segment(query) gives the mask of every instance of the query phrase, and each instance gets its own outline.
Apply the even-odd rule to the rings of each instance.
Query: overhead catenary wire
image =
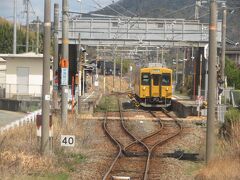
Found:
[[[176,13],[191,7],[195,6],[195,2],[194,4],[189,5],[177,10],[171,12],[167,14],[163,15],[163,17],[167,17],[168,16]]]
[[[108,8],[112,10],[114,12],[124,17],[127,17],[125,15],[112,8],[110,5],[108,5],[105,7],[104,7],[98,2],[96,1],[98,0],[92,0],[93,2],[97,4],[100,8]]]

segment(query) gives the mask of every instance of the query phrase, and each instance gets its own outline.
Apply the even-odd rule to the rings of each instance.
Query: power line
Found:
[[[112,8],[110,5],[108,5],[105,7],[104,7],[99,3],[95,0],[91,0],[95,2],[93,3],[95,3],[101,8],[108,8],[115,12],[116,13],[124,17],[127,17],[125,15]]]
[[[123,6],[118,3],[115,4],[120,7],[126,11],[127,12],[128,12],[134,16],[137,16],[137,14],[129,10]]]
[[[192,4],[188,6],[186,6],[180,9],[173,11],[170,13],[163,15],[163,17],[165,17],[176,13],[185,9],[195,6],[195,2],[194,4]]]

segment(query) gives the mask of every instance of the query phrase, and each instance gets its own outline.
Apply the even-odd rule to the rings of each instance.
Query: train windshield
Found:
[[[159,84],[160,75],[158,74],[154,74],[152,75],[153,77],[153,84],[154,86],[158,86]]]
[[[162,74],[162,86],[170,86],[171,84],[171,74],[169,73],[165,73],[167,74]]]
[[[150,85],[150,74],[148,73],[142,73],[142,82],[141,80],[142,84],[143,85]]]

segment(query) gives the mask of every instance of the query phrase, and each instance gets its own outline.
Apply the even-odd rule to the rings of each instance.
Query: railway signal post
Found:
[[[61,85],[62,89],[61,90],[61,121],[63,126],[63,124],[65,125],[67,124],[67,120],[68,104],[67,105],[68,97],[68,55],[69,49],[68,45],[69,45],[68,33],[69,29],[68,14],[68,0],[62,0],[62,42],[62,50],[61,69]]]

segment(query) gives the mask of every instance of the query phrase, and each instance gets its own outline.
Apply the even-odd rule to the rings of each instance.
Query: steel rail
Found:
[[[117,155],[114,159],[114,160],[108,170],[105,174],[103,178],[103,180],[106,180],[107,178],[110,174],[114,166],[122,154],[123,150],[122,146],[121,145],[116,139],[116,138],[113,137],[107,128],[107,112],[105,112],[105,116],[103,125],[104,129],[105,130],[107,134],[114,143],[118,146],[118,150],[119,150]],[[120,105],[120,101],[118,97],[118,100],[119,111],[121,122],[121,126],[128,135],[133,139],[135,140],[133,141],[137,141],[141,143],[133,134],[129,132],[129,131],[126,127],[124,121],[123,115],[122,114],[122,110]],[[143,147],[147,148],[146,146]]]
[[[147,171],[145,171],[144,178],[144,180],[147,180],[148,179],[150,164],[150,162],[152,154],[156,148],[157,146],[162,145],[166,143],[170,140],[177,136],[181,133],[182,129],[182,128],[181,124],[177,121],[177,119],[170,116],[167,111],[163,108],[162,109],[162,110],[164,113],[165,114],[169,117],[173,118],[179,129],[175,134],[163,140],[161,140],[157,141],[150,149],[150,152],[148,156],[147,167]]]
[[[179,129],[175,134],[163,140],[160,140],[156,142],[150,148],[144,141],[160,133],[163,128],[163,124],[160,118],[159,117],[159,122],[160,128],[156,131],[155,131],[144,137],[140,139],[135,136],[129,131],[125,125],[124,116],[123,118],[122,110],[119,98],[118,99],[119,113],[121,121],[121,126],[128,135],[134,140],[133,142],[128,144],[127,146],[123,147],[121,145],[110,133],[107,128],[106,122],[107,120],[107,112],[105,113],[104,128],[107,133],[111,139],[116,144],[117,144],[119,150],[118,154],[115,158],[106,174],[105,175],[103,179],[104,180],[109,176],[112,170],[118,159],[119,159],[123,152],[127,152],[127,148],[128,149],[134,145],[137,144],[141,144],[147,151],[147,156],[146,163],[144,171],[144,175],[143,179],[146,180],[148,179],[149,172],[151,159],[153,153],[157,146],[165,144],[167,142],[175,137],[179,135],[182,130],[182,126],[181,125],[176,118],[173,117],[169,115],[169,114],[166,110],[162,108],[163,113],[169,117],[175,120],[175,122],[177,125]],[[153,115],[152,116],[156,117],[155,113],[154,115],[151,111],[149,112]]]
[[[138,141],[135,141],[131,143],[125,147],[123,148],[124,152],[127,152],[127,149],[131,148],[133,146],[137,143],[140,142],[146,146],[147,146],[148,151],[148,155],[146,163],[146,166],[144,174],[144,180],[147,180],[148,178],[149,171],[152,154],[157,146],[162,145],[169,141],[169,140],[174,138],[175,137],[179,135],[182,130],[182,126],[181,125],[176,119],[176,118],[171,117],[166,110],[162,108],[162,112],[169,117],[175,120],[175,122],[177,125],[179,129],[175,134],[163,140],[160,140],[155,143],[155,144],[150,147],[143,142],[148,139],[153,137],[161,132],[163,128],[163,124],[160,118],[157,119],[159,119],[160,127],[157,131],[155,131],[144,137]],[[151,111],[148,112],[153,116],[156,117],[156,115]]]
[[[107,112],[105,112],[105,116],[103,126],[105,131],[110,138],[118,147],[118,153],[116,157],[115,156],[114,160],[111,165],[107,172],[105,174],[103,178],[103,180],[106,180],[113,168],[115,164],[121,155],[122,153],[122,147],[120,143],[114,138],[108,130],[107,127]]]

